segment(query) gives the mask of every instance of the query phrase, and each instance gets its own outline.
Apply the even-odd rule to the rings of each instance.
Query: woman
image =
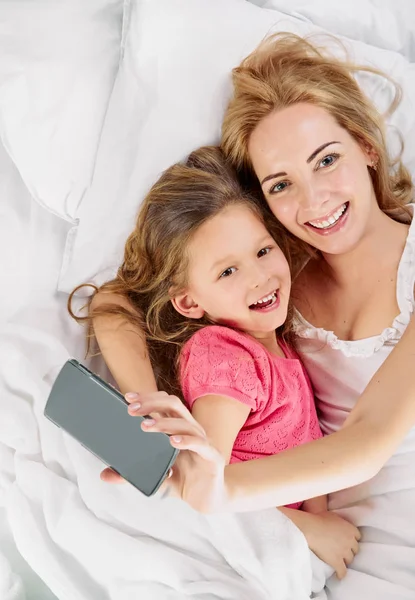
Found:
[[[294,299],[296,306],[298,347],[315,387],[323,430],[333,435],[279,455],[225,468],[201,429],[177,400],[155,390],[155,382],[140,331],[126,325],[122,315],[135,314],[129,300],[105,293],[97,294],[92,304],[95,334],[105,359],[123,391],[140,390],[140,406],[133,414],[153,413],[157,418],[152,430],[176,434],[172,445],[193,451],[181,453],[170,482],[179,494],[201,511],[222,508],[249,510],[294,502],[305,495],[315,496],[354,485],[374,476],[415,423],[415,377],[411,370],[415,348],[415,324],[410,322],[414,304],[415,254],[415,230],[412,226],[411,179],[399,160],[392,164],[385,147],[382,119],[350,75],[358,68],[324,56],[308,42],[287,34],[266,41],[234,71],[234,95],[224,120],[223,147],[230,159],[293,237],[293,251],[308,249],[310,258],[294,282]],[[415,593],[415,575],[406,564],[415,564],[410,506],[415,498],[415,435],[413,430],[387,468],[367,487],[356,488],[349,497],[351,503],[361,508],[356,524],[365,527],[363,538],[370,547],[356,568],[366,573],[371,569],[370,584],[374,597],[411,598]],[[389,548],[388,559],[397,551],[397,563],[387,572],[383,555],[375,555],[376,545]],[[336,593],[336,598],[356,597],[350,576]],[[366,517],[378,511],[392,522],[381,530]],[[104,305],[116,304],[118,313],[110,317]],[[347,495],[337,505],[347,507]],[[392,480],[386,475],[396,466]],[[107,471],[103,478],[114,479]]]

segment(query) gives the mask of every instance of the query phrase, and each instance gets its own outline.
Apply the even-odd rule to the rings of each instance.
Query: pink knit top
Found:
[[[234,443],[231,462],[245,461],[267,456],[318,438],[322,436],[317,417],[311,384],[303,366],[297,355],[285,346],[281,346],[285,354],[285,358],[271,354],[260,342],[245,334],[223,326],[208,326],[198,331],[184,346],[181,356],[181,382],[184,399],[190,409],[198,398],[208,395],[228,396],[249,406],[250,412]],[[301,502],[290,506],[298,509]]]

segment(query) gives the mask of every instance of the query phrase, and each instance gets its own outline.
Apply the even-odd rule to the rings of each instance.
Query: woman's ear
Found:
[[[194,299],[188,294],[180,294],[182,295],[175,296],[170,299],[176,311],[180,314],[188,318],[195,319],[199,319],[203,317],[205,313],[204,309],[194,301]]]
[[[363,150],[366,157],[367,162],[367,166],[373,168],[375,171],[379,160],[379,157],[375,150],[369,144],[365,143],[363,145]]]

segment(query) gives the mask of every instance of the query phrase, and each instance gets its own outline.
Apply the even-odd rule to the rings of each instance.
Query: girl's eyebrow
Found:
[[[235,262],[235,256],[229,255],[218,260],[213,263],[210,269],[210,271],[216,271],[219,267],[223,267],[223,265],[227,265],[228,264],[230,265]]]
[[[331,141],[326,143],[325,143],[318,147],[308,158],[306,162],[309,164],[321,151],[330,145],[334,144],[338,144],[342,142],[336,141]],[[281,176],[285,176],[288,174],[285,172],[279,172],[277,173],[268,175],[261,181],[260,185],[262,186],[265,182],[275,178],[277,178]]]
[[[238,262],[238,257],[235,255],[229,255],[219,259],[211,266],[210,271],[214,271],[223,266],[224,265],[231,265],[236,262]],[[258,248],[265,244],[276,243],[274,239],[270,233],[266,233],[268,234],[264,236],[258,242]]]

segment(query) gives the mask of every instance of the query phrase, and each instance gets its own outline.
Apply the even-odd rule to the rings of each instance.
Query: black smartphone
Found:
[[[45,416],[55,424],[60,427],[145,495],[150,496],[156,492],[166,477],[179,451],[171,446],[168,435],[161,433],[147,433],[140,428],[144,417],[132,417],[127,413],[128,404],[122,394],[77,361],[72,359],[67,361],[57,376],[47,401],[44,412]]]

